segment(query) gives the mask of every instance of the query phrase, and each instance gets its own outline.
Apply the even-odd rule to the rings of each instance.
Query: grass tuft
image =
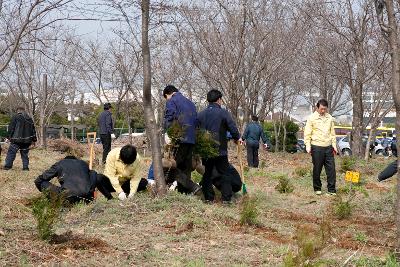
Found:
[[[348,171],[353,171],[355,170],[356,160],[354,157],[342,157],[341,160],[340,170],[344,173]]]

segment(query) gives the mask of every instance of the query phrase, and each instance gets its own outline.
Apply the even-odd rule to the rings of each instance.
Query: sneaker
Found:
[[[338,195],[334,192],[329,192],[325,194],[328,196],[334,196]]]
[[[315,194],[318,195],[322,195],[322,191],[315,191]]]
[[[212,200],[204,200],[204,203],[207,204],[212,204],[215,202]]]
[[[24,168],[21,170],[25,171],[29,171],[29,168]]]

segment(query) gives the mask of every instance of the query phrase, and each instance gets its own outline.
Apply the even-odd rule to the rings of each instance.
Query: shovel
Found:
[[[243,195],[247,194],[247,188],[245,183],[243,163],[242,159],[241,150],[240,144],[237,144],[237,151],[239,162],[240,168],[240,172],[242,179],[242,193]]]

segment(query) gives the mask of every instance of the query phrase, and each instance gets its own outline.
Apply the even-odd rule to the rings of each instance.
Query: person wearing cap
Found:
[[[106,162],[107,156],[108,154],[111,150],[111,143],[112,137],[114,130],[114,126],[111,111],[112,107],[110,103],[105,103],[104,106],[104,110],[100,115],[98,119],[98,123],[100,135],[100,139],[102,143],[103,147],[103,154],[102,161],[104,165]]]
[[[195,137],[197,113],[194,103],[180,93],[176,87],[172,85],[167,85],[163,91],[163,95],[166,100],[166,104],[164,120],[164,130],[166,131],[171,127],[174,122],[176,122],[181,126],[184,133],[180,139],[177,147],[173,153],[177,168],[170,171],[172,176],[174,176],[179,185],[185,188],[185,189],[193,194],[199,193],[201,188],[198,184],[194,183],[191,179],[192,158],[195,142]]]
[[[219,155],[211,158],[203,158],[202,160],[205,167],[205,172],[202,179],[202,188],[204,196],[206,202],[213,202],[215,197],[215,193],[213,189],[213,171],[215,167],[221,177],[220,181],[222,198],[223,202],[229,204],[233,195],[231,183],[228,171],[229,171],[228,152],[228,143],[227,132],[229,131],[235,143],[238,143],[240,135],[235,122],[229,112],[221,107],[222,103],[222,94],[220,91],[213,89],[207,93],[207,100],[209,104],[207,108],[198,114],[198,127],[209,132],[218,143]]]
[[[252,115],[252,122],[248,123],[242,136],[241,143],[244,141],[247,148],[247,156],[248,166],[251,167],[258,168],[259,164],[259,143],[261,138],[264,144],[265,149],[268,149],[269,145],[269,140],[265,134],[263,129],[258,120],[258,116]]]

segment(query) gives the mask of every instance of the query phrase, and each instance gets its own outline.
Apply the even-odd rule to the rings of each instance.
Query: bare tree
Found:
[[[364,147],[362,141],[365,128],[364,119],[364,105],[363,96],[367,87],[369,82],[376,77],[378,68],[370,64],[371,60],[371,42],[376,32],[372,18],[372,7],[370,1],[359,2],[350,0],[344,1],[328,1],[308,2],[307,6],[308,10],[312,10],[313,14],[317,14],[315,26],[327,31],[340,41],[341,48],[338,52],[338,61],[339,65],[331,66],[336,68],[336,73],[349,89],[353,106],[352,111],[353,114],[351,147],[353,155],[360,157],[364,157]]]
[[[0,73],[6,69],[18,49],[35,41],[32,37],[36,36],[37,32],[47,27],[60,19],[60,18],[50,20],[46,19],[50,13],[64,6],[73,0],[58,0],[54,1],[38,0],[31,1],[23,0],[17,0],[15,1],[7,1],[7,4],[1,1],[0,6]]]
[[[74,47],[69,40],[69,37],[61,38],[61,34],[56,33],[59,29],[43,33],[39,43],[39,41],[32,42],[30,47],[26,47],[17,51],[8,69],[1,73],[2,80],[8,87],[9,93],[24,104],[29,113],[33,116],[39,127],[39,137],[41,141],[41,145],[45,145],[45,129],[47,124],[49,124],[51,117],[61,107],[70,91],[71,85],[76,78],[74,71],[75,58]],[[53,41],[45,41],[49,35],[56,37]]]
[[[144,111],[145,115],[147,132],[151,142],[152,157],[153,161],[155,179],[156,181],[157,193],[160,197],[166,194],[166,186],[163,172],[161,148],[160,144],[158,127],[155,120],[154,111],[152,105],[151,80],[151,63],[150,59],[149,36],[150,5],[150,0],[142,0],[141,4],[142,14],[142,46],[143,68],[143,95]]]
[[[400,59],[400,38],[398,21],[398,17],[395,16],[399,14],[398,5],[398,1],[388,0],[375,0],[375,5],[378,21],[384,37],[387,41],[390,47],[392,82],[392,94],[396,109],[396,132],[400,132]],[[396,189],[397,196],[395,210],[397,234],[396,247],[398,253],[400,250],[400,172],[397,173],[397,191]],[[400,150],[400,142],[397,142],[397,149]]]

